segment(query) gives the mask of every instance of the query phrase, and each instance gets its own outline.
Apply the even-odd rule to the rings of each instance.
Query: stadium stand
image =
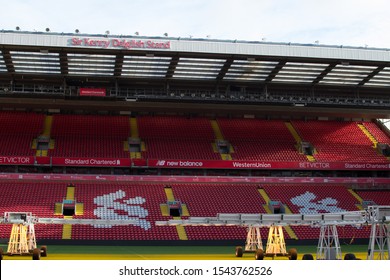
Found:
[[[1,192],[0,199],[0,215],[2,215],[6,212],[30,212],[39,217],[56,218],[54,208],[56,202],[61,202],[65,196],[66,188],[64,184],[53,183],[47,182],[43,183],[27,182],[0,182],[0,188]],[[62,225],[44,225],[40,224],[35,227],[36,236],[42,239],[61,239],[62,235]],[[0,225],[0,238],[8,238],[11,231],[11,225]]]
[[[379,162],[389,162],[383,155],[378,154],[376,150],[372,147],[372,143],[369,139],[359,128],[356,122],[340,121],[293,121],[293,124],[299,132],[301,136],[305,141],[309,141],[315,148],[317,152],[314,156],[317,161],[325,161],[329,162],[336,161]]]
[[[289,132],[284,122],[280,120],[239,119],[225,119],[219,118],[218,123],[224,136],[234,147],[233,159],[244,160],[251,160],[286,161],[305,161],[307,160],[305,156],[298,153],[293,136]]]
[[[263,207],[265,203],[258,192],[256,185],[210,184],[174,184],[172,188],[176,198],[186,204],[190,215],[196,217],[211,217],[215,216],[219,213],[267,213]],[[245,238],[246,234],[246,228],[231,226],[233,227],[187,227],[186,229],[189,240],[213,240],[217,235],[219,240],[237,240]],[[268,231],[261,229],[262,235],[265,237]]]
[[[129,154],[124,151],[123,144],[130,135],[130,125],[129,118],[120,116],[76,115],[55,115],[50,136],[55,140],[55,148],[48,154],[57,157],[95,157],[118,158],[128,158]]]
[[[177,116],[141,116],[137,118],[140,138],[145,141],[146,147],[146,151],[142,153],[143,158],[166,159],[220,159],[219,155],[213,151],[212,146],[214,139],[214,134],[209,120],[205,118],[188,118]]]

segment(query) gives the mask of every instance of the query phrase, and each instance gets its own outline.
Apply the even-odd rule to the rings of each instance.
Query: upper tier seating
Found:
[[[314,156],[317,161],[330,162],[339,161],[362,162],[389,162],[386,158],[378,153],[372,146],[372,143],[366,135],[361,131],[356,122],[332,121],[293,121],[294,126],[300,134],[303,140],[310,142],[314,146],[318,153],[314,155]]]
[[[372,122],[364,122],[363,124],[376,139],[379,143],[385,143],[390,144],[390,137],[374,123]]]
[[[55,115],[54,118],[51,133],[51,138],[55,140],[55,149],[49,153],[50,156],[61,157],[95,157],[118,158],[129,158],[128,152],[125,152],[123,142],[127,140],[130,135],[130,125],[128,117],[120,116],[100,116],[78,115]]]
[[[14,112],[0,111],[0,155],[9,156],[35,156],[35,151],[31,148],[33,139],[37,138],[43,130],[44,116],[43,114],[39,114],[22,112]]]
[[[218,119],[218,123],[225,139],[231,143],[234,149],[234,153],[232,154],[232,158],[238,160],[281,161],[307,161],[306,157],[298,152],[295,146],[295,140],[287,128],[284,122],[280,120],[239,119]]]
[[[143,152],[143,158],[166,159],[192,159],[219,160],[221,159],[218,153],[213,153],[212,144],[215,138],[209,119],[203,118],[190,118],[171,116],[141,116],[137,118],[140,138],[146,143],[146,152]]]

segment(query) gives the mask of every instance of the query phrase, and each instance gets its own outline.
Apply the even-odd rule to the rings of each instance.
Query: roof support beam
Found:
[[[336,67],[337,63],[332,63],[328,65],[320,74],[317,78],[313,80],[312,84],[317,84],[329,73]]]
[[[216,78],[218,81],[222,80],[228,71],[232,64],[234,60],[233,58],[228,58],[225,62]]]
[[[179,60],[179,55],[178,57],[177,55],[172,57],[171,61],[166,74],[166,78],[172,78],[178,64]]]
[[[15,68],[13,63],[12,60],[10,52],[7,50],[2,50],[3,57],[8,73],[15,73]]]
[[[64,52],[60,52],[59,55],[60,62],[61,74],[64,75],[68,75],[69,73],[68,64],[68,60],[67,53]]]
[[[283,67],[285,66],[286,62],[287,61],[280,61],[274,68],[270,73],[268,77],[265,80],[266,83],[271,82]]]
[[[385,68],[384,64],[383,66],[378,67],[374,70],[365,78],[358,84],[358,86],[362,86],[366,83],[368,82],[375,76]]]
[[[122,72],[124,59],[124,55],[122,54],[117,54],[116,57],[115,61],[114,76],[119,77],[117,76],[121,76]]]

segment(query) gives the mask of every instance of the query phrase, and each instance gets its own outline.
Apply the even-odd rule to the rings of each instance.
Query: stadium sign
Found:
[[[151,40],[137,40],[131,39],[133,40],[119,39],[103,39],[85,38],[81,38],[75,37],[70,40],[70,45],[75,46],[93,47],[98,48],[109,48],[132,49],[171,49],[171,41],[162,42],[158,42]]]

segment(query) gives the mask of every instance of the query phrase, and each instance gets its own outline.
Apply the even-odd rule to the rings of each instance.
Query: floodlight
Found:
[[[78,33],[80,32],[79,29],[75,29],[75,33],[79,34]]]
[[[20,27],[18,26],[16,26],[16,30],[19,31],[20,29]]]
[[[48,32],[51,30],[48,28],[45,29],[47,33]]]

